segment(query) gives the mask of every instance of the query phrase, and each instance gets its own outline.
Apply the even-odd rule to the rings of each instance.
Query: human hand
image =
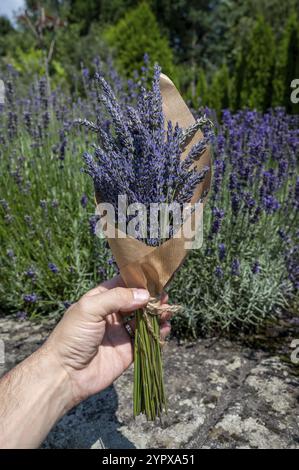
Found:
[[[50,354],[55,357],[60,367],[67,371],[72,397],[72,406],[107,387],[127,369],[133,360],[133,349],[132,340],[123,324],[124,317],[140,307],[144,307],[149,299],[149,292],[143,289],[131,289],[125,288],[122,279],[118,276],[113,279],[105,282],[87,293],[77,302],[69,308],[46,342],[45,347]],[[169,321],[171,314],[165,311],[161,316],[161,337],[169,335],[170,329]],[[167,303],[167,296],[163,295],[161,302]],[[129,322],[134,331],[134,320]]]

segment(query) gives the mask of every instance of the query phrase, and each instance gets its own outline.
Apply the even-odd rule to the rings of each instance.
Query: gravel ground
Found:
[[[292,340],[299,339],[299,322],[295,317],[280,320],[278,325],[266,328],[262,333],[236,341],[218,338],[200,339],[192,343],[178,344],[174,339],[168,342],[164,350],[165,378],[169,401],[169,412],[160,423],[147,423],[144,417],[132,418],[132,368],[125,373],[113,386],[79,405],[58,422],[43,444],[45,448],[181,448],[299,448],[299,368],[290,361]],[[5,364],[0,367],[0,376],[31,353],[42,343],[54,326],[55,320],[39,323],[18,320],[11,317],[0,318],[0,337],[5,343]]]

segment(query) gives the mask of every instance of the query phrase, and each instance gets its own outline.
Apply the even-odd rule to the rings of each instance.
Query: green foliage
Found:
[[[105,33],[105,37],[109,45],[113,48],[117,65],[122,72],[129,76],[133,76],[135,70],[139,70],[144,65],[144,53],[148,54],[152,63],[157,62],[162,66],[163,72],[171,76],[171,78],[175,78],[172,52],[169,46],[166,38],[161,35],[158,25],[154,15],[147,4],[143,2],[135,9],[131,10],[115,25],[110,27]]]
[[[43,51],[39,49],[31,48],[27,51],[23,51],[20,47],[17,47],[14,52],[14,56],[9,56],[5,57],[5,62],[12,65],[21,75],[26,80],[27,77],[35,77],[33,76],[41,77],[46,74],[47,70],[46,64],[45,55]],[[64,83],[66,77],[65,72],[61,64],[56,60],[51,61],[51,68],[52,84],[56,85]]]
[[[208,333],[212,331],[217,332],[248,330],[274,317],[274,311],[287,306],[286,296],[291,286],[282,286],[282,276],[287,276],[282,258],[277,251],[277,257],[269,255],[269,248],[264,245],[254,246],[249,233],[243,235],[244,250],[239,253],[243,258],[241,276],[233,278],[228,271],[225,275],[225,279],[219,280],[215,279],[216,255],[208,256],[202,252],[193,253],[188,258],[183,269],[178,271],[171,285],[170,298],[186,307],[173,319],[173,328],[182,336],[187,332],[195,337],[201,332]],[[259,253],[262,267],[260,275],[256,277],[251,272],[250,260],[255,254],[257,249]],[[275,239],[277,249],[279,249],[279,241]],[[238,234],[234,234],[235,241]]]
[[[1,16],[0,17],[0,36],[4,36],[13,31],[13,28],[8,18]]]
[[[231,97],[229,71],[227,65],[223,64],[221,68],[214,74],[213,79],[211,85],[209,89],[209,94],[208,103],[211,108],[219,111],[223,109],[228,109],[230,106],[230,95]]]
[[[77,80],[79,70],[83,67],[92,67],[94,56],[100,56],[105,63],[113,50],[117,66],[123,76],[130,77],[142,67],[144,53],[148,53],[152,63],[156,61],[162,65],[163,71],[178,83],[181,91],[193,107],[208,105],[215,107],[217,111],[227,105],[236,110],[246,106],[266,110],[270,105],[284,106],[292,113],[298,112],[298,105],[290,104],[290,79],[298,77],[298,35],[299,21],[294,12],[299,11],[299,0],[284,2],[277,0],[213,0],[209,2],[201,0],[45,0],[42,4],[47,15],[52,15],[60,21],[62,26],[52,29],[46,26],[41,38],[37,38],[24,20],[16,29],[6,20],[0,18],[0,60],[11,61],[25,75],[33,63],[33,70],[39,69],[32,51],[41,50],[47,55],[54,40],[53,55],[50,60],[49,73],[55,77],[54,82],[62,81],[73,92],[82,93]],[[26,6],[33,24],[41,19],[38,0],[26,0]],[[28,60],[27,66],[22,63],[26,55]],[[227,69],[223,68],[223,63],[227,64]]]
[[[196,94],[198,101],[198,106],[200,107],[207,106],[208,104],[208,97],[209,95],[208,86],[205,74],[203,68],[199,69],[197,77],[198,77],[196,88]]]
[[[88,31],[92,21],[98,21],[100,17],[101,9],[101,1],[95,0],[70,0],[70,8],[68,14],[68,20],[72,23],[80,25],[80,32],[85,35]]]
[[[66,29],[61,29],[57,34],[55,53],[54,57],[63,65],[69,86],[70,90],[74,92],[80,91],[81,82],[78,72],[82,67],[87,67],[91,68],[94,59],[100,56],[103,62],[106,62],[109,55],[109,51],[107,46],[102,37],[102,29],[99,23],[93,23],[87,35],[81,37],[80,41],[77,40],[80,33],[80,24],[72,24]],[[85,54],[81,54],[83,50]]]
[[[294,113],[298,112],[298,105],[293,104],[290,99],[291,90],[290,85],[293,79],[299,77],[299,25],[297,16],[294,12],[290,17],[279,45],[276,63],[274,83],[273,85],[274,91],[272,104],[275,106],[279,106],[284,105],[289,113]]]
[[[265,18],[266,23],[270,25],[277,41],[285,30],[285,23],[292,11],[299,11],[299,0],[290,0],[286,1],[276,0],[214,0],[216,1],[206,3],[211,7],[206,17],[205,27],[207,32],[203,37],[201,42],[200,57],[206,64],[209,70],[216,66],[220,67],[224,57],[229,67],[234,67],[242,46],[250,35],[257,19],[260,15]]]
[[[273,33],[271,28],[265,21],[263,17],[259,17],[253,28],[247,43],[244,43],[238,60],[237,71],[235,82],[235,86],[237,91],[236,103],[236,107],[244,107],[255,108],[259,110],[265,110],[271,105],[272,89],[272,82],[274,70],[275,50],[275,43]]]

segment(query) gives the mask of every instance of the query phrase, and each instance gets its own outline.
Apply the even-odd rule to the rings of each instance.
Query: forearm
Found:
[[[66,372],[57,363],[54,356],[49,353],[45,345],[36,352],[4,376],[0,381],[0,448],[35,448],[39,446],[55,423],[72,405],[70,383]]]

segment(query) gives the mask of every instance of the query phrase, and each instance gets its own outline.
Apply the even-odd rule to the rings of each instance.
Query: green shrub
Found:
[[[165,73],[175,80],[175,71],[173,63],[173,55],[166,38],[161,35],[158,24],[154,15],[150,9],[147,3],[141,3],[138,7],[127,12],[125,16],[115,25],[108,28],[105,34],[105,38],[114,51],[116,63],[123,74],[133,77],[135,71],[140,70],[144,63],[144,54],[148,54],[151,63],[158,62]]]

